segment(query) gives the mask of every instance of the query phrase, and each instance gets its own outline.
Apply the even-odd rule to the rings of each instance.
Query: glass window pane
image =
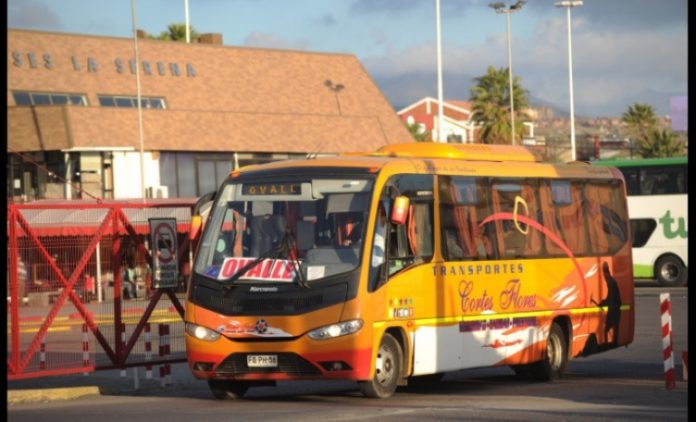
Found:
[[[196,190],[196,170],[193,155],[188,153],[181,153],[177,155],[178,180],[179,184],[179,197],[195,197],[199,196]]]
[[[221,185],[225,180],[230,173],[232,168],[232,165],[230,161],[215,161],[216,169],[216,176],[215,180],[216,184],[216,187]]]
[[[160,184],[168,187],[168,192],[170,197],[178,197],[176,163],[176,153],[168,152],[160,152]]]
[[[129,98],[117,97],[116,99],[115,97],[116,106],[119,107],[133,107],[133,102],[131,98]]]
[[[215,181],[215,162],[206,160],[207,161],[198,161],[197,165],[198,169],[198,191],[197,195],[202,195],[209,192],[216,190],[217,187]]]
[[[14,98],[16,105],[31,105],[31,99],[29,94],[27,93],[14,93]]]
[[[80,95],[71,95],[70,98],[70,103],[74,105],[86,105],[86,102],[84,101],[84,97]]]
[[[156,99],[151,99],[151,103],[153,108],[163,109],[164,108],[164,102],[162,99],[154,98]]]
[[[50,98],[48,94],[30,94],[32,95],[33,103],[36,105],[47,105],[51,103]]]
[[[53,104],[67,104],[68,102],[68,97],[67,95],[57,94],[53,94],[52,93],[51,98]]]
[[[653,219],[631,219],[630,222],[632,230],[633,236],[633,242],[632,247],[636,248],[643,247],[647,243],[651,236],[657,226],[657,222]]]
[[[104,106],[111,107],[115,106],[114,98],[112,97],[104,97],[100,96],[98,97],[100,106]]]

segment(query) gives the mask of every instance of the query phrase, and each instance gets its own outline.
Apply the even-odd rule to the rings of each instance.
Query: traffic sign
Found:
[[[153,288],[177,288],[179,275],[178,263],[176,222],[176,218],[149,218],[151,248],[151,252],[153,260]]]

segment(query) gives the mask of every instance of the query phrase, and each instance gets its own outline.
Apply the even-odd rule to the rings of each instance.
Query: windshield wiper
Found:
[[[239,278],[264,260],[275,256],[281,251],[282,247],[282,243],[281,243],[262,254],[251,262],[245,265],[241,268],[233,275],[229,278],[221,282],[224,288],[230,289],[234,286],[234,282],[238,280]]]
[[[304,288],[309,288],[307,281],[303,275],[301,265],[298,261],[296,254],[292,252],[293,248],[294,239],[289,228],[286,228],[282,238],[278,244],[238,270],[235,274],[228,279],[222,281],[221,283],[225,289],[229,290],[236,286],[234,283],[246,273],[264,260],[270,258],[276,258],[279,256],[285,256],[289,259],[297,278],[298,285]]]

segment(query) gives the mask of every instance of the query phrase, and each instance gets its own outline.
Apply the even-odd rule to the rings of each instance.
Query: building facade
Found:
[[[443,100],[442,130],[443,136],[447,142],[454,143],[475,143],[478,127],[472,119],[472,105],[470,101]],[[438,100],[430,97],[425,97],[418,101],[405,107],[397,112],[402,121],[410,125],[418,125],[419,133],[427,133],[427,139],[436,140],[437,135],[439,104]]]
[[[102,198],[141,198],[141,149],[147,196],[192,197],[214,190],[234,167],[274,160],[351,151],[375,150],[383,145],[411,140],[410,134],[355,55],[224,46],[220,34],[204,34],[196,44],[138,39],[138,62],[133,39],[9,29],[8,34],[8,197],[19,199],[87,197],[86,193]],[[138,110],[138,84],[140,88],[140,114]]]

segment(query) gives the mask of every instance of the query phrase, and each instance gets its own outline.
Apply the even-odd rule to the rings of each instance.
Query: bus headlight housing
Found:
[[[320,340],[334,338],[354,333],[361,329],[363,325],[363,320],[352,320],[350,321],[342,322],[321,327],[313,330],[308,333],[309,337],[315,340]]]
[[[185,331],[190,335],[200,340],[209,341],[215,341],[220,337],[220,333],[202,326],[186,322],[185,325]]]

